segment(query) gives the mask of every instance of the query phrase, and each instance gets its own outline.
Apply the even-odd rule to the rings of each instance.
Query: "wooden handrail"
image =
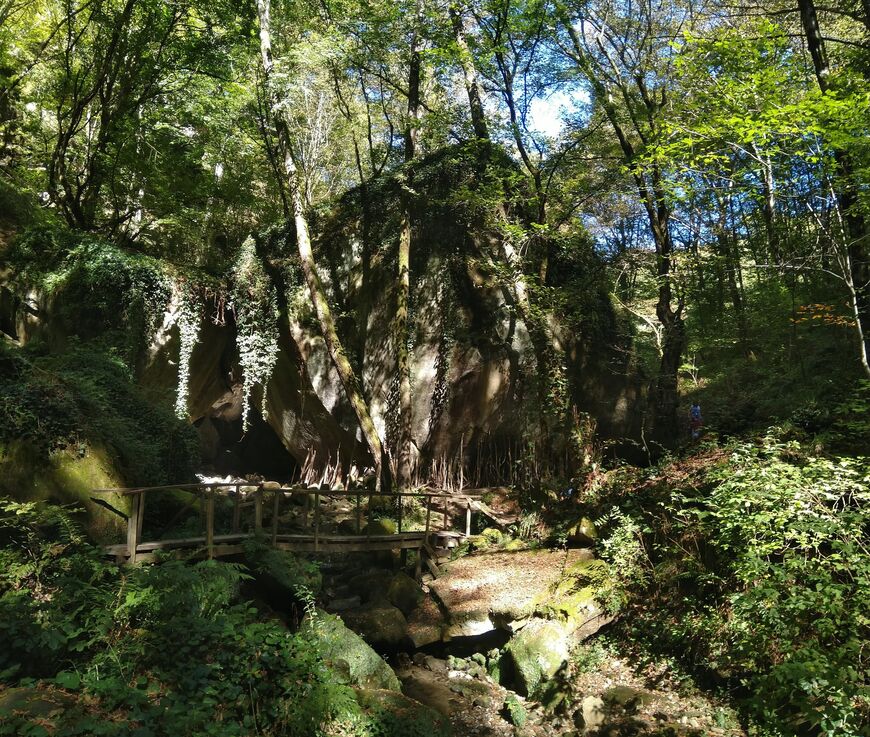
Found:
[[[431,514],[434,499],[441,499],[443,531],[448,528],[449,500],[465,503],[465,536],[470,534],[473,497],[462,493],[453,494],[434,491],[383,493],[361,489],[351,490],[325,490],[318,488],[293,487],[265,488],[261,483],[232,483],[145,487],[130,489],[104,489],[99,491],[120,493],[131,496],[130,514],[127,520],[127,538],[125,547],[129,563],[135,564],[139,558],[138,551],[159,547],[159,542],[143,543],[143,526],[146,492],[179,489],[196,494],[199,499],[203,531],[201,541],[209,558],[216,557],[217,539],[247,539],[252,533],[240,534],[240,508],[251,503],[241,504],[242,487],[251,487],[254,507],[254,535],[259,534],[263,527],[263,492],[273,492],[273,500],[270,535],[272,547],[276,546],[285,535],[279,534],[280,500],[286,495],[305,494],[305,502],[302,512],[303,528],[308,528],[311,497],[314,501],[313,550],[320,551],[322,539],[334,542],[335,535],[322,535],[320,501],[322,496],[356,497],[356,518],[357,536],[361,536],[361,497],[390,496],[399,502],[397,534],[385,536],[372,536],[370,525],[366,525],[364,540],[403,539],[403,520],[402,497],[425,498],[425,529],[419,533],[410,533],[413,537],[419,534],[422,548],[427,548],[432,530]],[[234,492],[232,535],[215,535],[215,500],[222,488]]]
[[[260,482],[226,482],[220,483],[185,484],[150,487],[111,488],[93,489],[91,493],[115,493],[121,495],[134,495],[152,491],[166,491],[170,490],[189,491],[193,493],[203,490],[224,488],[229,489],[236,489],[237,494],[240,487],[260,488],[268,492],[281,492],[285,494],[317,493],[324,496],[356,496],[371,497],[375,496],[402,497],[414,497],[423,498],[427,497],[452,499],[456,500],[481,498],[485,494],[458,492],[454,493],[442,491],[426,492],[394,492],[384,493],[366,489],[338,490],[302,487],[288,487],[270,488],[262,486]]]

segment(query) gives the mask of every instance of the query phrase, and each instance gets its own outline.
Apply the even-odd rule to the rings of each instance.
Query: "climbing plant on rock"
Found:
[[[263,388],[261,410],[264,420],[266,415],[266,388],[277,360],[278,348],[278,310],[275,290],[257,255],[253,238],[249,237],[244,241],[232,271],[231,305],[235,316],[237,332],[236,338],[243,378],[243,430],[247,432],[252,391],[259,384]]]
[[[188,413],[189,382],[191,357],[199,336],[201,309],[196,297],[183,285],[177,286],[179,303],[177,314],[177,323],[179,328],[180,342],[178,369],[178,385],[176,397],[175,412],[178,419],[187,419]]]

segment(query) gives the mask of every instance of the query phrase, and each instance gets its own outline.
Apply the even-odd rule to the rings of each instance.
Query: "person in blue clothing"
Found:
[[[702,424],[701,408],[699,402],[693,402],[689,411],[689,422],[692,440],[697,440],[700,435]]]

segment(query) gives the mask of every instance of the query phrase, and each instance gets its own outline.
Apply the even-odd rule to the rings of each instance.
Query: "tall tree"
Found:
[[[402,210],[397,260],[396,305],[394,340],[396,345],[397,367],[399,386],[399,413],[397,447],[397,480],[400,491],[411,487],[412,462],[411,452],[412,438],[412,407],[409,342],[408,307],[410,292],[410,256],[412,244],[412,181],[406,181],[402,197]],[[407,111],[404,135],[405,150],[404,155],[406,163],[412,162],[419,152],[419,138],[422,107],[421,86],[423,41],[422,36],[422,1],[417,0],[411,32],[409,48]]]
[[[852,154],[848,150],[834,143],[833,154],[839,173],[837,184],[837,197],[847,260],[847,284],[851,292],[857,329],[859,334],[861,363],[865,374],[870,378],[870,296],[870,232],[866,214],[859,197],[859,190],[867,184],[859,180]],[[814,0],[798,0],[802,26],[818,84],[822,94],[836,99],[839,87],[847,87],[831,67],[824,37],[819,24],[817,7]],[[865,24],[870,16],[870,10],[865,2],[864,12]]]
[[[376,488],[380,491],[383,469],[383,449],[356,376],[343,348],[318,270],[311,243],[308,224],[303,201],[303,188],[296,159],[294,142],[291,137],[286,115],[274,76],[274,62],[272,50],[271,0],[257,0],[261,59],[268,100],[277,139],[280,148],[295,228],[297,246],[302,270],[325,343],[339,376],[346,395],[356,416],[373,461],[376,475]]]
[[[655,430],[661,442],[673,444],[678,436],[678,372],[686,342],[683,299],[675,295],[673,283],[674,247],[671,230],[672,209],[667,189],[666,173],[658,161],[645,166],[640,162],[641,153],[657,139],[667,101],[669,45],[679,34],[683,18],[681,9],[643,4],[628,13],[622,4],[605,1],[599,4],[583,3],[572,9],[558,1],[555,7],[557,23],[562,27],[562,50],[574,63],[594,94],[595,102],[600,105],[618,142],[624,165],[629,172],[646,215],[655,250],[658,291],[656,314],[662,329],[662,345],[659,369],[655,382]]]
[[[478,71],[466,37],[464,16],[461,6],[455,2],[451,2],[448,9],[458,60],[463,71],[464,83],[468,99],[473,131],[476,137],[482,140],[489,140],[489,132],[482,100]]]

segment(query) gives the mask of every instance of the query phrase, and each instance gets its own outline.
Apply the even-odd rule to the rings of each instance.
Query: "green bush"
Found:
[[[624,503],[625,510],[645,532],[644,547],[655,566],[646,585],[634,579],[634,613],[627,627],[648,647],[680,655],[694,666],[742,688],[747,695],[745,705],[751,718],[778,735],[812,734],[845,737],[870,734],[870,681],[862,664],[870,636],[870,554],[866,537],[870,524],[870,461],[863,457],[816,457],[795,441],[786,442],[777,430],[763,438],[730,446],[727,460],[702,465],[690,483],[684,472],[677,487],[666,482],[670,469],[662,467],[649,475],[660,480]]]
[[[0,735],[74,734],[101,735],[211,735],[229,737],[253,734],[307,737],[329,734],[384,736],[440,734],[428,711],[407,700],[395,705],[343,686],[325,665],[316,638],[289,631],[280,621],[266,618],[257,608],[239,598],[240,584],[250,576],[242,566],[212,561],[191,564],[173,560],[158,565],[120,568],[104,561],[101,552],[89,546],[64,509],[0,500],[0,641],[0,685],[22,692],[37,686],[37,693],[66,692],[67,708],[50,713],[0,712]]]

